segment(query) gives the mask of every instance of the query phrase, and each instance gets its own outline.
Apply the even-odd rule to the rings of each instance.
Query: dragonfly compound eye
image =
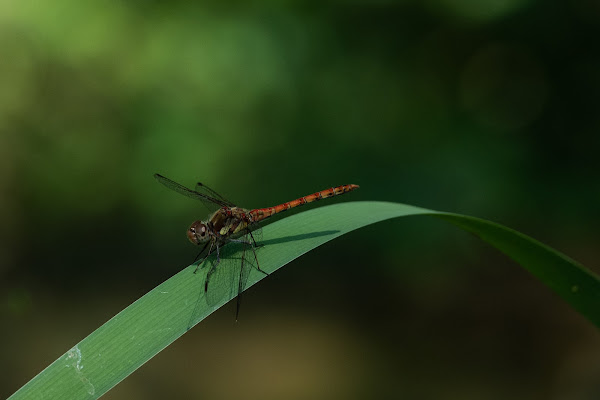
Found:
[[[196,244],[206,241],[207,237],[207,227],[200,221],[195,221],[190,227],[187,232],[188,239],[193,243]]]

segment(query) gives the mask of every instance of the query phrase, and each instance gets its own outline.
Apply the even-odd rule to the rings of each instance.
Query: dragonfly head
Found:
[[[201,221],[195,221],[190,227],[187,232],[188,239],[194,244],[198,245],[209,240],[209,234],[208,227]]]

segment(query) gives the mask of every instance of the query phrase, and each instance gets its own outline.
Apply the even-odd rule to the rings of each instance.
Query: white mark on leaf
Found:
[[[82,363],[82,354],[80,349],[76,346],[68,351],[65,359],[67,362],[66,368],[73,368],[78,377],[82,383],[86,386],[87,392],[92,396],[95,392],[95,388],[91,383],[88,378],[85,377],[82,371],[84,367]]]

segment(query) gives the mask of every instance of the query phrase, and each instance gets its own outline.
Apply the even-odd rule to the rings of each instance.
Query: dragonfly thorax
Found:
[[[187,232],[188,239],[194,244],[198,245],[199,244],[207,241],[210,239],[209,230],[206,224],[202,221],[198,220],[193,223],[190,227]]]

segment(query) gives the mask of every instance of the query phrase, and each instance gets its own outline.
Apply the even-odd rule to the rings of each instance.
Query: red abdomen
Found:
[[[352,191],[360,187],[357,185],[352,184],[348,185],[344,185],[327,189],[284,203],[272,207],[256,209],[248,211],[252,218],[253,222],[257,222],[267,218],[273,215],[287,210],[304,204],[339,195]]]

